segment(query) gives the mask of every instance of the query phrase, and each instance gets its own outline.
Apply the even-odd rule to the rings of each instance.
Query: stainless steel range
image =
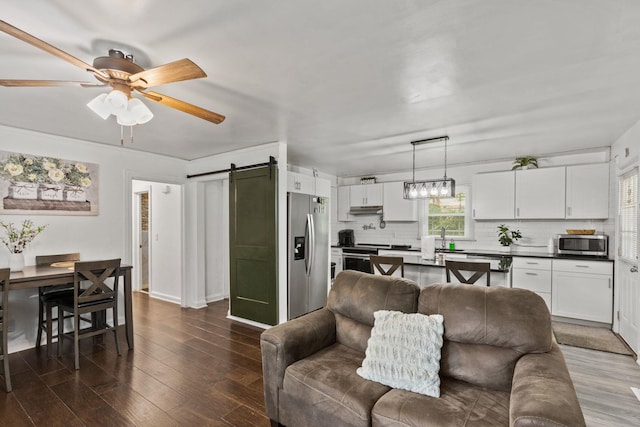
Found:
[[[371,255],[378,255],[378,249],[408,249],[409,245],[367,244],[360,244],[350,247],[342,247],[343,257],[343,269],[347,269],[360,271],[370,273],[372,272],[369,257]]]
[[[373,247],[359,245],[351,247],[342,247],[343,257],[343,270],[354,270],[371,273],[371,264],[369,258],[370,255],[378,255],[378,247]]]

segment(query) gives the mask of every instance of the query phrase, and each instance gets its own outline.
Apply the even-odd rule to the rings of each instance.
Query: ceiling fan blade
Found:
[[[176,61],[137,73],[129,76],[129,80],[134,84],[145,88],[180,81],[207,77],[206,73],[198,66],[190,60],[185,58],[181,60]]]
[[[106,79],[110,78],[105,73],[89,64],[43,41],[11,25],[4,21],[0,20],[0,30],[20,40],[30,44],[85,70],[94,72]]]
[[[225,116],[212,112],[180,100],[155,92],[145,92],[139,91],[145,98],[161,104],[195,116],[208,121],[218,124],[225,120]]]
[[[0,80],[0,86],[11,87],[54,87],[65,86],[88,87],[102,87],[107,86],[103,84],[73,81],[42,80]]]

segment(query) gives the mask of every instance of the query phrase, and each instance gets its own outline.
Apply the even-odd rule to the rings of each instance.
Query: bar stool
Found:
[[[57,308],[56,299],[63,295],[73,295],[73,282],[66,285],[47,286],[39,288],[39,314],[38,329],[36,341],[36,348],[40,348],[41,342],[42,332],[46,332],[47,348],[47,357],[51,359],[51,353],[53,329],[53,323],[58,321],[59,313],[53,318],[53,308]],[[80,260],[80,253],[68,253],[66,254],[44,255],[36,256],[36,266],[50,265],[57,262],[72,262]]]
[[[490,286],[490,262],[470,262],[445,260],[446,278],[447,282],[451,282],[451,272],[458,279],[460,283],[473,284],[486,273],[486,287]],[[473,274],[466,278],[464,276],[461,272],[473,272]]]
[[[387,275],[397,277],[404,277],[404,265],[402,257],[384,256],[370,255],[370,260],[371,264],[372,274]]]
[[[74,329],[72,332],[64,333],[64,323],[60,324],[58,330],[58,356],[62,356],[62,338],[72,339],[74,343],[75,369],[79,370],[79,340],[83,338],[92,337],[110,332],[114,332],[117,355],[121,356],[118,337],[118,284],[121,259],[110,259],[112,260],[76,262],[74,266],[74,287],[71,296],[64,295],[54,300],[60,311],[59,316],[63,316],[65,312],[72,313]],[[80,329],[81,315],[90,314],[97,319],[89,328]],[[107,324],[104,313],[108,309],[112,309],[112,325]],[[81,288],[81,282],[87,283]]]

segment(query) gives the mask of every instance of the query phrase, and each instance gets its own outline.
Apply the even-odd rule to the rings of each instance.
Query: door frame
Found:
[[[181,187],[181,196],[182,194],[181,207],[183,214],[181,217],[180,231],[182,246],[182,265],[180,289],[180,293],[181,305],[184,306],[186,291],[185,287],[186,279],[185,264],[187,259],[184,248],[186,248],[185,239],[185,218],[184,214],[185,198],[185,186],[184,177],[157,175],[149,173],[142,174],[129,170],[125,170],[125,176],[124,183],[125,187],[124,214],[124,231],[125,235],[123,253],[124,253],[123,262],[134,265],[134,256],[133,252],[134,244],[134,220],[135,222],[133,202],[134,197],[133,186],[133,181],[147,181],[156,183],[177,185]],[[151,257],[148,265],[152,265]]]
[[[634,262],[626,259],[622,259],[619,252],[620,242],[620,184],[622,176],[636,169],[638,169],[640,179],[640,171],[638,159],[637,157],[621,166],[616,168],[615,173],[615,215],[616,219],[615,234],[616,238],[615,257],[615,285],[614,289],[615,293],[614,307],[613,330],[631,347],[631,345],[621,333],[619,311],[620,313],[621,303],[620,299],[623,275],[622,270],[633,267],[638,267],[638,261]],[[639,356],[635,361],[640,364],[640,329],[639,327],[638,334],[635,338],[638,348],[632,348]],[[640,301],[636,301],[636,321],[640,320]],[[640,231],[640,211],[638,211],[637,220]],[[640,189],[639,187],[637,196],[640,196]],[[640,239],[638,239],[637,245],[640,246]],[[637,247],[638,253],[640,253],[640,247]]]

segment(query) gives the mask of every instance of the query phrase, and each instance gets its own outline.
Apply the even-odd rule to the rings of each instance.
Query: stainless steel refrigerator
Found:
[[[326,305],[328,289],[329,275],[328,199],[320,197],[288,192],[288,320],[313,311]]]

